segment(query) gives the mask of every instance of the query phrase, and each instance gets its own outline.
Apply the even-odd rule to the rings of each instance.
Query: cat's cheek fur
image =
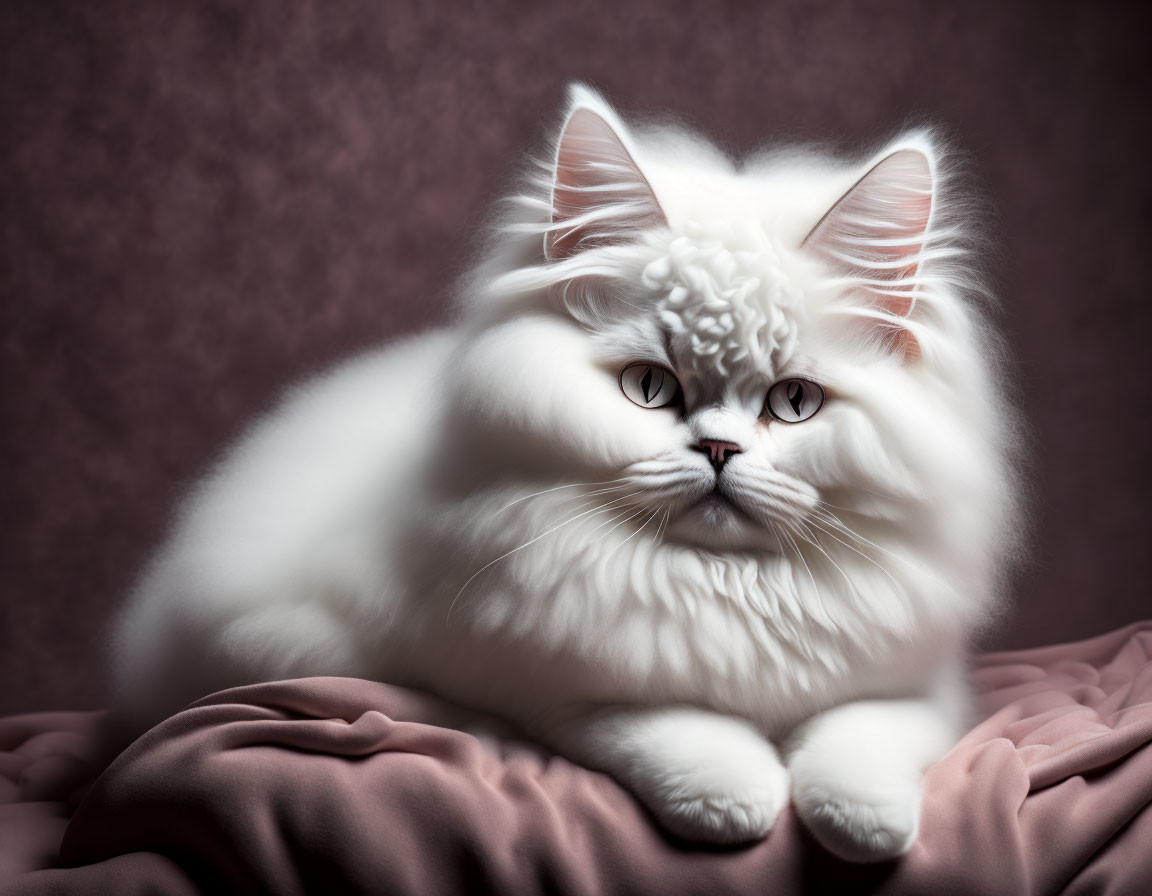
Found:
[[[638,407],[622,395],[618,370],[600,360],[586,334],[573,321],[543,313],[520,318],[478,335],[465,346],[446,383],[451,403],[448,420],[471,449],[482,451],[497,466],[507,466],[524,478],[534,471],[571,476],[582,467],[588,478],[624,467],[637,460],[653,457],[686,443],[687,437],[679,428],[675,409],[650,410]],[[458,447],[453,443],[446,446],[454,454]]]

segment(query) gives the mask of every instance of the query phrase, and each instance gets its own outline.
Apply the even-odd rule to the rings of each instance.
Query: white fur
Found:
[[[902,854],[917,832],[920,771],[946,750],[966,720],[962,669],[966,639],[993,613],[1002,569],[1013,547],[1012,426],[990,334],[974,303],[979,288],[959,259],[965,224],[950,204],[945,169],[929,134],[908,135],[858,166],[795,150],[736,166],[698,139],[671,131],[630,131],[598,96],[577,86],[554,156],[509,204],[461,297],[460,319],[451,327],[350,362],[295,390],[240,441],[185,502],[173,532],[144,573],[116,631],[116,684],[122,709],[143,724],[210,690],[242,682],[319,674],[350,675],[418,686],[505,717],[572,758],[615,774],[673,832],[691,838],[733,843],[765,835],[791,791],[799,814],[827,848],[856,861]],[[683,408],[641,409],[620,392],[619,371],[635,360],[665,364],[683,384]],[[762,415],[767,387],[791,375],[820,382],[829,398],[813,419],[789,426]],[[743,447],[718,477],[697,442],[726,439]],[[706,499],[719,482],[728,503]]]

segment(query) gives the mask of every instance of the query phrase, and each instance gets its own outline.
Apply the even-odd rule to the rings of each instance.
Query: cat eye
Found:
[[[675,376],[665,368],[644,362],[637,362],[627,366],[620,374],[620,385],[625,396],[634,403],[642,407],[652,409],[665,407],[676,401],[680,395],[680,385]]]
[[[783,380],[773,385],[769,390],[766,402],[766,409],[777,420],[787,423],[801,422],[814,416],[824,403],[825,393],[821,386],[811,381],[795,378]]]

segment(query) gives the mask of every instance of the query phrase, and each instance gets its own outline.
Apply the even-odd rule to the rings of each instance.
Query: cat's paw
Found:
[[[877,862],[896,858],[905,854],[915,842],[918,832],[921,803],[919,783],[904,776],[869,776],[851,780],[841,775],[804,774],[794,778],[792,796],[797,813],[807,828],[826,849],[843,859],[854,862]]]
[[[695,767],[665,770],[640,796],[667,831],[685,840],[722,845],[732,845],[758,840],[767,835],[788,800],[789,790],[788,773],[778,761],[757,762],[737,761],[732,756],[714,755],[701,758]]]
[[[749,721],[688,706],[610,707],[571,716],[564,726],[551,729],[550,740],[571,757],[612,775],[646,806],[666,831],[688,841],[725,845],[747,843],[765,837],[789,798],[789,776],[773,744]]]

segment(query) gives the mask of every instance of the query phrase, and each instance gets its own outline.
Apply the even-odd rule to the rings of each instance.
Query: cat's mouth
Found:
[[[668,527],[672,537],[687,543],[718,551],[727,551],[737,549],[755,549],[760,550],[775,547],[766,543],[766,530],[717,483],[703,497],[688,505],[678,514],[679,519]]]
[[[655,508],[666,511],[667,520],[658,537],[694,546],[720,550],[761,550],[779,553],[783,548],[780,532],[803,521],[818,499],[815,490],[800,480],[773,467],[726,464],[718,474],[711,465],[698,464],[685,468],[682,456],[638,462],[625,471],[627,485],[620,488],[638,488],[640,494],[646,494]]]
[[[748,523],[754,523],[753,519],[728,496],[721,488],[718,481],[714,488],[692,507],[693,510],[701,513],[708,517],[716,518],[722,515],[729,516],[735,516]]]

